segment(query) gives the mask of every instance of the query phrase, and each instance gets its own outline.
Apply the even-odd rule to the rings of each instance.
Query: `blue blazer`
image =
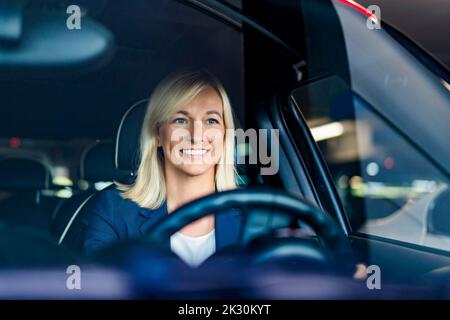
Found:
[[[147,233],[149,229],[163,217],[168,214],[166,202],[158,209],[150,209],[141,207],[136,203],[128,199],[123,199],[120,194],[120,190],[113,188],[101,191],[93,200],[92,198],[93,203],[89,205],[87,214],[88,224],[85,234],[83,244],[83,250],[87,255],[91,255],[108,246],[120,240],[142,237]],[[232,210],[215,216],[215,229],[216,251],[237,244],[242,226],[242,217],[239,211]],[[167,241],[169,245],[169,239]]]

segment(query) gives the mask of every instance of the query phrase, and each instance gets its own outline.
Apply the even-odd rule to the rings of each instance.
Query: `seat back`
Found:
[[[88,183],[88,189],[75,194],[70,198],[63,201],[54,212],[51,227],[52,234],[58,239],[58,244],[63,245],[77,251],[81,250],[81,247],[87,222],[85,221],[84,210],[91,198],[103,187],[105,187],[109,184],[112,188],[114,186],[113,181],[124,181],[128,175],[126,172],[116,169],[113,163],[114,145],[109,142],[98,142],[86,148],[81,157],[79,173],[80,179]],[[97,185],[102,182],[102,186]]]
[[[47,230],[49,229],[51,213],[42,200],[41,191],[50,188],[52,180],[50,169],[45,165],[37,160],[26,158],[17,158],[9,157],[0,159],[0,190],[1,194],[0,207],[0,221],[11,225],[25,225]]]

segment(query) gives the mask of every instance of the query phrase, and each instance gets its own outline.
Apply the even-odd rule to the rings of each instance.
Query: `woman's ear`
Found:
[[[156,131],[155,139],[156,145],[157,147],[161,147],[162,146],[161,142],[160,133],[159,126]]]

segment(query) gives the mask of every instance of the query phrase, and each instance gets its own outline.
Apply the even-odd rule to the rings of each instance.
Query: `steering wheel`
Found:
[[[176,232],[195,220],[202,218],[212,213],[219,214],[231,209],[237,209],[246,217],[255,209],[268,209],[273,210],[304,222],[314,230],[318,238],[326,247],[312,246],[306,242],[288,243],[283,250],[278,250],[269,244],[258,252],[257,259],[266,261],[268,257],[280,258],[284,255],[305,255],[311,257],[320,257],[329,256],[323,252],[330,252],[333,257],[331,262],[328,257],[329,263],[335,263],[340,270],[349,274],[354,272],[355,265],[351,248],[345,235],[336,222],[317,208],[299,198],[284,192],[268,189],[253,189],[249,188],[215,193],[192,202],[181,207],[162,219],[147,232],[146,239],[161,244]]]

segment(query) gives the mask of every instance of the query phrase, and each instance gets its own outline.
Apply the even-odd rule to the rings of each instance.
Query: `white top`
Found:
[[[216,248],[215,241],[215,230],[213,229],[212,231],[205,235],[197,237],[189,236],[183,234],[178,232],[171,236],[170,243],[171,241],[171,250],[181,258],[187,264],[192,267],[197,267],[202,263],[210,256],[214,253]]]

